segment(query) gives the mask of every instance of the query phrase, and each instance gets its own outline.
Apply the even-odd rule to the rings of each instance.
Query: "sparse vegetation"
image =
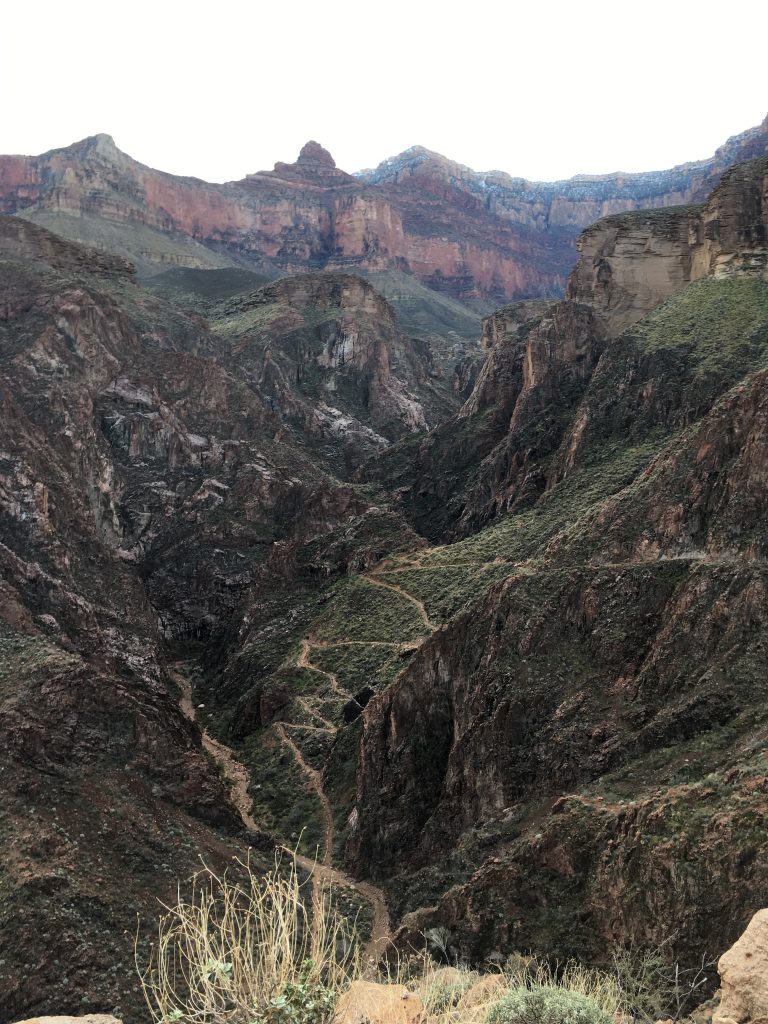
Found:
[[[237,864],[241,876],[235,881],[207,869],[194,879],[189,897],[180,895],[159,920],[156,941],[145,954],[136,946],[136,964],[145,998],[155,1024],[190,1024],[199,1021],[221,1024],[329,1024],[339,999],[352,983],[364,977],[358,916],[368,909],[340,891],[318,888],[313,877],[303,877],[290,857],[262,876],[254,872],[249,864]],[[427,952],[385,965],[379,980],[402,986],[420,998],[427,1019],[435,1024],[459,1021],[468,1024],[611,1024],[619,1015],[648,1023],[665,1016],[677,1021],[694,1007],[713,962],[704,958],[698,969],[684,970],[662,948],[617,950],[611,970],[596,970],[574,961],[551,965],[544,957],[513,955],[486,975],[460,963],[450,967],[437,963]],[[432,934],[431,945],[447,956],[448,945]]]
[[[493,1007],[487,1018],[488,1024],[612,1024],[614,1018],[592,998],[566,988],[547,985],[513,990]]]

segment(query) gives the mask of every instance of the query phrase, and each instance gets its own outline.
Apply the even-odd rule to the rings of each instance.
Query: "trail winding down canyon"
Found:
[[[366,581],[375,586],[381,587],[398,594],[405,599],[416,608],[423,624],[432,632],[437,630],[439,626],[431,621],[429,617],[423,602],[398,585],[389,582],[382,579],[375,573],[369,573],[362,576]]]
[[[309,785],[315,792],[321,804],[323,819],[324,850],[321,862],[304,857],[285,847],[286,851],[295,858],[296,864],[308,873],[312,879],[313,904],[316,909],[322,906],[323,893],[332,886],[354,890],[369,902],[373,911],[371,934],[364,950],[364,958],[377,963],[393,938],[385,897],[381,890],[369,883],[357,880],[331,865],[334,831],[333,818],[330,804],[323,790],[320,774],[307,765],[299,749],[288,734],[284,723],[279,723],[276,728],[277,736],[292,752]],[[249,795],[250,775],[247,768],[236,759],[232,750],[202,730],[202,745],[221,768],[231,787],[230,796],[246,827],[254,831],[260,831],[260,827],[252,815],[252,802]],[[191,680],[174,668],[169,674],[181,692],[180,708],[185,717],[196,724],[196,713]],[[307,668],[315,668],[308,663],[309,644],[304,642],[301,655]],[[341,692],[334,676],[331,683]]]

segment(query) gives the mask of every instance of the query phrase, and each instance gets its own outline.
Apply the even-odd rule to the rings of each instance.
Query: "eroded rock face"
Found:
[[[247,853],[243,825],[219,773],[203,751],[199,729],[183,715],[167,652],[203,641],[213,657],[256,618],[250,595],[268,593],[284,602],[293,589],[318,589],[305,563],[314,558],[315,576],[332,579],[378,558],[388,532],[413,537],[399,518],[333,474],[360,447],[328,430],[322,439],[291,419],[237,348],[243,336],[168,305],[138,286],[126,261],[85,250],[23,220],[0,216],[0,757],[4,784],[0,796],[0,1013],[5,1020],[55,1008],[71,1012],[113,1005],[136,1017],[143,1000],[132,964],[137,912],[148,927],[157,915],[157,900],[173,900],[179,878],[191,877],[203,861],[222,871]],[[324,379],[331,382],[340,369],[334,352],[354,352],[353,371],[368,384],[379,363],[390,368],[388,343],[401,344],[388,306],[363,282],[347,278],[305,296],[320,322]],[[278,718],[285,694],[276,686],[261,696],[258,721]],[[322,405],[291,382],[286,387],[296,408],[323,415]],[[382,416],[386,414],[385,386],[395,390],[392,368],[378,380]],[[283,341],[290,358],[291,331],[271,333],[273,348]],[[356,421],[356,429],[384,443],[371,427]],[[298,315],[283,295],[284,313]],[[397,429],[410,429],[394,412]]]
[[[212,708],[218,736],[243,743],[263,776],[252,788],[253,816],[268,812],[287,839],[301,815],[337,855],[387,887],[402,943],[435,926],[457,955],[477,959],[521,947],[603,960],[615,943],[657,944],[674,928],[674,953],[693,961],[713,945],[732,941],[757,899],[768,904],[765,757],[768,285],[762,274],[764,160],[727,175],[712,201],[695,212],[636,215],[602,227],[575,278],[578,300],[507,308],[485,322],[486,362],[460,412],[424,435],[445,400],[426,349],[401,336],[388,306],[366,283],[346,274],[309,274],[229,296],[194,313],[143,291],[122,259],[96,255],[15,218],[0,220],[0,991],[8,1018],[55,1008],[132,1010],[141,998],[130,972],[134,916],[173,896],[177,876],[192,872],[201,856],[218,871],[244,853],[242,823],[181,709],[168,657],[202,655],[196,698]],[[308,179],[337,178],[328,157],[311,146],[294,166],[247,185],[309,194]],[[308,224],[283,240],[298,261],[315,244]],[[594,275],[601,230],[611,277],[601,292]],[[111,141],[97,139],[88,151],[94,160],[115,160]],[[364,468],[363,486],[351,474],[390,439],[398,439]],[[438,540],[463,538],[434,550],[406,520]],[[662,304],[616,334],[654,301]]]
[[[766,123],[729,141],[712,159],[652,174],[581,177],[558,183],[532,183],[497,172],[479,174],[418,147],[354,177],[336,168],[331,155],[316,142],[307,143],[294,164],[277,163],[273,171],[253,174],[241,181],[218,185],[168,175],[140,165],[118,150],[110,136],[99,135],[40,157],[0,157],[0,211],[21,213],[74,238],[120,247],[143,264],[171,263],[194,267],[227,265],[233,256],[267,262],[274,268],[292,272],[311,269],[380,271],[386,269],[406,270],[428,286],[468,302],[499,304],[528,295],[561,295],[573,258],[573,243],[580,230],[605,215],[648,207],[663,207],[704,199],[729,165],[766,152]],[[132,226],[120,235],[105,220]]]
[[[421,532],[431,538],[468,534],[504,512],[540,494],[548,483],[540,464],[560,445],[567,420],[563,410],[574,407],[588,383],[605,344],[605,328],[589,306],[568,302],[551,305],[525,302],[503,310],[484,321],[484,335],[490,352],[476,379],[473,391],[458,413],[420,441],[417,453],[412,442],[396,446],[363,467],[365,477],[386,480],[389,486],[398,488],[399,499]]]
[[[728,171],[704,206],[645,212],[601,220],[584,232],[578,243],[580,256],[568,283],[568,298],[591,304],[615,337],[692,281],[711,275],[721,277],[743,273],[764,274],[768,266],[768,201],[768,166],[764,160],[756,160]]]
[[[429,423],[445,417],[455,402],[447,388],[441,389],[428,349],[416,345],[399,330],[393,309],[364,279],[346,274],[305,274],[269,285],[244,299],[234,300],[221,311],[218,330],[233,341],[235,361],[244,371],[257,378],[275,406],[301,424],[305,433],[349,435],[352,448],[356,439],[361,450],[370,455],[401,435],[428,429]]]

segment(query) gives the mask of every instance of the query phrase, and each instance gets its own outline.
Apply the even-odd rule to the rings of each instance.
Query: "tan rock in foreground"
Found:
[[[718,967],[721,979],[722,993],[720,1005],[713,1019],[713,1024],[744,1024],[768,1016],[768,909],[762,909],[753,916],[746,930],[738,940],[719,960]]]
[[[474,1008],[501,998],[503,991],[507,986],[507,982],[502,974],[490,974],[479,979],[461,998],[457,1006],[459,1013]]]
[[[361,981],[355,981],[339,1002],[333,1024],[414,1024],[424,1018],[424,1009],[421,998],[407,991],[402,985],[392,985]]]
[[[18,1022],[18,1024],[122,1024],[122,1021],[108,1014],[91,1014],[83,1016],[44,1016],[31,1018]]]

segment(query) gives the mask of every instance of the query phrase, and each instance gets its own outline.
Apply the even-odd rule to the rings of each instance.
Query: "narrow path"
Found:
[[[297,697],[296,701],[308,715],[323,723],[326,731],[333,732],[337,731],[336,727],[329,720],[322,716],[318,710],[311,705],[307,698],[303,697]]]
[[[323,846],[322,865],[327,866],[331,865],[333,835],[334,829],[332,811],[326,795],[323,790],[321,776],[319,772],[306,763],[300,750],[294,741],[287,733],[284,723],[276,723],[275,730],[282,743],[290,748],[302,772],[305,776],[310,786],[315,792],[321,805],[323,822]]]
[[[283,723],[286,728],[322,733],[336,733],[337,731],[334,727],[329,724],[324,726],[317,726],[304,723]]]
[[[391,641],[373,641],[345,640],[325,641],[314,640],[307,642],[308,646],[320,649],[326,649],[341,646],[363,646],[367,647],[376,646],[397,647],[402,646],[399,642]]]
[[[251,814],[252,802],[248,792],[250,778],[248,770],[235,758],[231,749],[216,740],[203,729],[202,734],[203,746],[220,766],[231,787],[231,799],[247,828],[253,831],[259,831],[259,826]],[[172,669],[169,674],[182,693],[180,705],[183,714],[190,722],[196,722],[196,710],[194,706],[191,681]]]
[[[286,732],[282,722],[275,727],[281,741],[291,748],[298,764],[317,793],[323,809],[324,854],[322,863],[302,856],[286,847],[282,848],[295,859],[296,864],[308,873],[312,882],[312,901],[316,913],[323,907],[323,898],[326,888],[331,885],[359,892],[373,907],[373,920],[370,938],[364,950],[364,958],[377,962],[392,941],[391,925],[384,894],[370,883],[357,881],[345,873],[332,867],[330,863],[333,845],[333,818],[329,802],[322,788],[320,774],[306,763],[299,749]],[[249,795],[250,775],[247,768],[236,759],[231,749],[202,730],[202,744],[221,768],[231,787],[231,799],[247,828],[259,832],[259,826],[252,814],[252,802]],[[192,684],[188,678],[171,668],[168,673],[181,691],[180,707],[183,714],[190,722],[197,723]]]
[[[422,601],[415,597],[399,586],[384,580],[372,573],[363,575],[364,580],[372,584],[393,591],[399,594],[411,603],[418,611],[424,625],[432,632],[436,631],[439,627],[430,620],[424,604]]]
[[[297,667],[301,668],[305,668],[325,676],[328,680],[332,688],[338,695],[348,699],[350,694],[341,687],[335,674],[322,669],[313,664],[310,659],[310,651],[312,646],[308,640],[304,639],[301,642],[301,649],[299,657],[296,663]]]

